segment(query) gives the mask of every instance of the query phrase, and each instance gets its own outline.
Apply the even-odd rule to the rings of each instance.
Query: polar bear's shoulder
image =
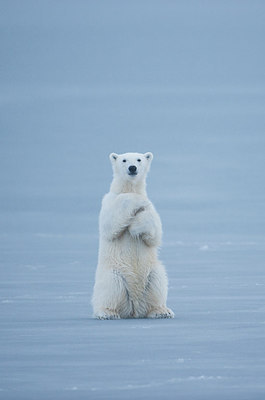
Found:
[[[117,197],[117,195],[116,194],[112,192],[110,192],[106,193],[103,197],[102,201],[102,205],[107,205],[112,203]]]

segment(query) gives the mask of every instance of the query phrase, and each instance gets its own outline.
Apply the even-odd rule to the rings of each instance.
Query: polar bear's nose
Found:
[[[137,169],[137,167],[133,165],[132,165],[128,167],[128,169],[130,173],[131,174],[135,174]]]

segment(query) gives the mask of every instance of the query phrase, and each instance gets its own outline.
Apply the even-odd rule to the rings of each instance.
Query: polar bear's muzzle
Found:
[[[128,174],[131,175],[137,175],[137,167],[134,165],[132,165],[128,167]]]

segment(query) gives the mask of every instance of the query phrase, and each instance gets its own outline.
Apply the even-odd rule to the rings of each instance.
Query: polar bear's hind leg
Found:
[[[174,318],[174,312],[166,306],[167,292],[167,288],[168,284],[167,277],[164,267],[160,264],[149,274],[148,281],[146,288],[146,296],[147,302],[149,306],[149,310],[147,314],[147,318]]]
[[[118,271],[114,270],[110,270],[107,277],[104,279],[98,279],[95,285],[94,289],[94,293],[92,301],[94,310],[94,314],[95,318],[100,319],[115,319],[126,318],[126,314],[130,312],[129,308],[128,293],[126,286],[126,281]]]

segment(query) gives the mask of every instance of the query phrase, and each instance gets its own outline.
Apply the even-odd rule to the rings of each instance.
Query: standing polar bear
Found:
[[[161,241],[162,229],[160,218],[153,205],[147,197],[145,180],[154,156],[149,152],[144,154],[136,153],[127,153],[119,155],[114,153],[109,154],[114,174],[110,190],[103,198],[99,221],[99,232],[100,236],[98,264],[97,268],[92,302],[94,310],[94,316],[99,319],[140,318],[173,318],[174,314],[166,305],[168,284],[165,269],[158,259],[157,252]]]

